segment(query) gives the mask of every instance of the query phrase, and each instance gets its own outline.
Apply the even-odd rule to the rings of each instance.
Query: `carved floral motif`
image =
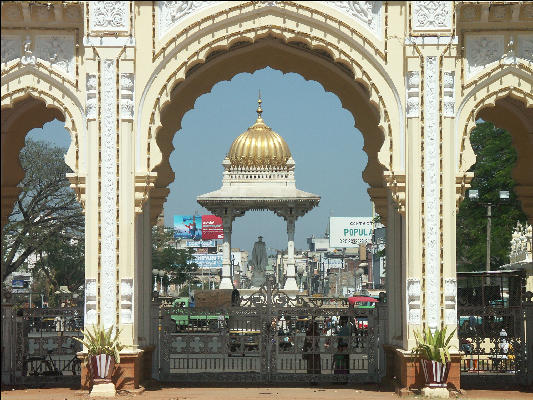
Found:
[[[457,280],[453,278],[448,278],[444,280],[445,313],[445,323],[449,325],[457,325],[457,310],[456,306],[457,302]]]
[[[17,36],[1,36],[1,63],[4,64],[21,57],[21,38]]]
[[[439,325],[440,313],[440,224],[439,210],[440,196],[439,190],[440,180],[440,156],[439,152],[440,144],[438,125],[439,104],[438,99],[438,66],[436,57],[432,56],[425,59],[424,93],[425,93],[424,114],[425,123],[424,128],[424,200],[425,258],[425,274],[426,302],[425,306],[427,322],[430,328],[435,328]]]
[[[449,72],[443,72],[443,115],[447,117],[453,117],[455,114],[455,98],[454,94],[455,90],[455,74],[454,70]]]
[[[89,15],[90,31],[128,31],[130,27],[130,15],[129,17],[130,2],[126,1],[91,1],[89,4]]]
[[[101,118],[102,122],[101,141],[101,257],[101,314],[104,327],[116,326],[116,248],[117,206],[116,145],[116,105],[117,101],[116,88],[116,67],[114,59],[104,59],[102,65],[102,97]]]
[[[407,281],[407,303],[408,323],[413,324],[421,324],[421,283],[419,279],[415,278],[409,278]]]
[[[419,71],[408,71],[407,76],[406,111],[407,117],[418,117],[420,114],[420,97],[419,99],[420,91],[420,75]]]
[[[158,1],[158,11],[159,15],[158,22],[158,37],[161,38],[177,24],[182,19],[196,11],[216,3],[215,1]]]
[[[451,29],[452,17],[451,2],[433,1],[413,1],[412,14],[412,25],[414,30],[444,30]]]
[[[382,2],[380,1],[329,1],[323,3],[339,10],[353,17],[363,24],[378,37],[380,34],[380,29]]]
[[[42,59],[46,63],[50,63],[51,67],[60,71],[72,77],[74,76],[75,63],[74,54],[74,37],[67,35],[55,35],[51,36],[36,36],[36,54],[37,58]]]
[[[95,119],[97,115],[97,79],[96,74],[86,74],[86,113],[87,119]]]
[[[121,111],[120,115],[122,119],[133,119],[134,111],[134,74],[130,73],[122,73],[120,80],[121,91],[120,102],[120,107]]]
[[[466,50],[467,72],[467,78],[470,78],[477,74],[488,65],[499,60],[504,53],[504,39],[503,35],[493,35],[489,36],[466,36]]]

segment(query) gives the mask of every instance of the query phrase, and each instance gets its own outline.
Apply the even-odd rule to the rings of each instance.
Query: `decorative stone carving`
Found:
[[[117,208],[116,143],[116,105],[117,101],[116,88],[116,67],[114,59],[104,59],[102,64],[101,113],[102,128],[101,133],[101,204],[100,208],[101,218],[101,307],[101,314],[104,327],[116,326],[116,268]]]
[[[432,56],[425,59],[424,94],[425,92],[424,113],[424,205],[425,255],[425,286],[426,290],[425,303],[426,319],[430,329],[435,329],[439,326],[440,312],[440,218],[439,214],[440,204],[440,194],[439,190],[440,184],[440,142],[438,124],[439,105],[438,98],[438,66],[436,57]]]
[[[21,59],[22,64],[26,65],[29,64],[35,64],[36,57],[33,55],[32,48],[32,42],[30,36],[26,36],[26,40],[25,40],[23,45],[24,47],[24,54]]]
[[[162,37],[172,29],[179,21],[198,10],[217,3],[214,1],[158,1],[158,38]]]
[[[122,73],[120,79],[121,90],[120,101],[120,107],[121,111],[120,115],[121,119],[133,119],[134,113],[134,74],[130,73]]]
[[[15,60],[21,57],[21,38],[18,36],[1,36],[1,63],[6,64],[13,60]]]
[[[445,311],[444,309],[445,314],[444,318],[446,324],[451,325],[457,325],[457,310],[456,306],[457,302],[457,280],[453,278],[448,278],[444,280],[444,283]]]
[[[42,22],[46,22],[50,20],[50,18],[51,10],[46,6],[41,6],[39,7],[35,7],[35,11],[36,15],[38,21]]]
[[[74,45],[74,37],[69,35],[62,35],[44,36],[36,36],[36,54],[37,58],[42,59],[46,63],[50,63],[51,67],[60,71],[68,76],[73,77],[75,72]]]
[[[465,6],[461,8],[461,19],[465,21],[469,21],[473,20],[477,18],[477,11],[476,6],[472,5],[468,5],[470,6]]]
[[[381,19],[382,1],[328,1],[323,3],[329,6],[337,9],[349,15],[359,21],[373,33],[380,38],[381,34]]]
[[[512,64],[516,64],[517,59],[516,56],[516,43],[513,36],[510,36],[507,42],[505,52],[502,57],[502,62],[507,65]]]
[[[120,292],[121,297],[120,304],[120,315],[121,323],[133,323],[133,279],[121,279]]]
[[[64,15],[66,20],[70,22],[74,21],[78,21],[80,18],[80,11],[78,7],[79,6],[70,6],[65,9]]]
[[[530,62],[533,62],[533,35],[530,34],[526,35],[517,35],[518,48],[517,52],[517,56]]]
[[[408,118],[416,117],[420,117],[420,75],[419,71],[408,71],[407,76],[407,81],[406,104],[406,113]]]
[[[471,78],[480,72],[490,64],[499,60],[504,53],[504,39],[503,35],[488,35],[486,36],[466,36],[465,40],[466,48],[467,74],[467,78]]]
[[[2,12],[4,13],[8,20],[13,21],[14,21],[18,20],[22,18],[22,15],[21,10],[19,5],[13,2],[11,5],[3,7]],[[8,2],[4,2],[2,3],[6,3]]]
[[[96,119],[97,115],[97,78],[96,74],[86,74],[86,115],[87,119]]]
[[[413,1],[412,6],[412,28],[416,31],[424,31],[449,30],[452,26],[452,10],[450,2],[434,1]]]
[[[89,4],[89,19],[90,31],[96,32],[123,31],[129,31],[130,27],[130,2],[126,1],[91,1]]]
[[[532,226],[526,223],[523,227],[518,221],[512,236],[511,243],[510,262],[511,264],[520,263],[531,263],[533,260],[533,252],[532,248],[533,244],[532,237]]]
[[[443,115],[446,117],[455,117],[455,94],[454,96],[455,88],[455,74],[454,70],[449,72],[443,72]]]
[[[492,5],[490,8],[490,19],[499,21],[505,19],[507,12],[507,8],[509,8],[505,5]]]
[[[421,284],[420,279],[414,278],[407,278],[407,304],[408,324],[421,324]]]
[[[97,286],[96,279],[86,279],[85,282],[85,324],[88,325],[97,323],[97,297]]]

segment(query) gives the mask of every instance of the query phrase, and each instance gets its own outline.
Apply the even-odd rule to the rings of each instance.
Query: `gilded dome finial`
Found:
[[[260,90],[259,89],[258,102],[258,109],[257,107],[258,118],[262,118],[262,110],[263,112],[261,105],[262,102]]]

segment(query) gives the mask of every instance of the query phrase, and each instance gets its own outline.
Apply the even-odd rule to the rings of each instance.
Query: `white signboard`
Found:
[[[350,248],[357,247],[361,244],[369,243],[372,241],[373,225],[371,217],[330,217],[330,247],[335,248]]]

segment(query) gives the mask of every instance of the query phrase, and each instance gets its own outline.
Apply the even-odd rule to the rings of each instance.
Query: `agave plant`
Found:
[[[436,361],[444,364],[452,359],[451,358],[449,351],[452,346],[449,344],[455,332],[455,330],[446,337],[446,326],[441,330],[436,330],[434,335],[427,326],[422,336],[419,332],[415,331],[416,346],[412,351],[419,357],[432,361]]]
[[[88,328],[86,331],[82,330],[81,331],[85,337],[83,339],[75,338],[74,339],[82,343],[87,348],[88,356],[95,356],[101,354],[111,355],[115,360],[116,363],[120,363],[120,352],[125,346],[120,344],[118,338],[120,333],[117,327],[114,331],[114,336],[113,333],[113,327],[111,327],[107,330],[98,326],[93,326],[92,333]]]

